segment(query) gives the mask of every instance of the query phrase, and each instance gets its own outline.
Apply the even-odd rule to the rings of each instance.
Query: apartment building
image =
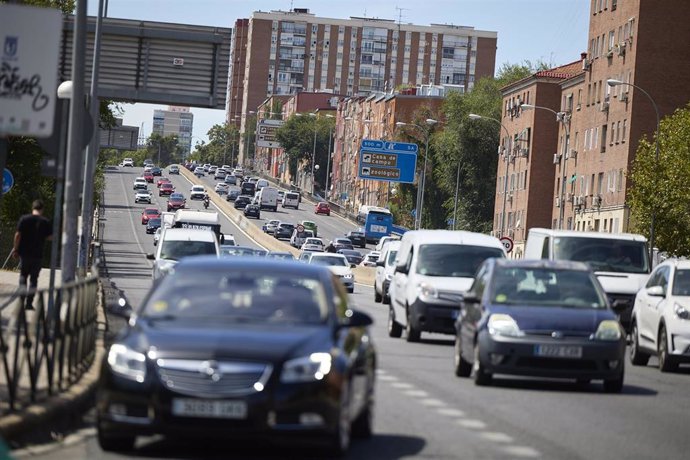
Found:
[[[178,138],[178,143],[185,155],[189,155],[191,151],[191,143],[193,124],[193,115],[189,107],[169,106],[167,110],[154,109],[152,132],[163,136],[176,135]]]
[[[538,226],[589,231],[624,232],[630,228],[630,212],[628,196],[631,185],[629,175],[640,139],[645,136],[652,141],[657,125],[656,107],[661,118],[686,105],[690,97],[690,80],[680,76],[690,74],[690,29],[687,25],[690,18],[690,8],[685,0],[654,1],[650,0],[591,0],[587,52],[582,54],[579,71],[573,71],[571,64],[569,74],[554,83],[560,88],[559,101],[554,105],[553,97],[525,102],[524,97],[519,102],[538,106],[529,112],[518,108],[517,93],[526,89],[513,85],[503,89],[503,102],[524,125],[511,126],[511,137],[529,127],[532,143],[549,141],[541,148],[548,149],[554,147],[552,155],[555,174],[542,178],[528,171],[527,182],[520,183],[524,190],[513,194],[512,203],[508,198],[504,226],[505,234],[514,235],[517,243],[524,240],[526,228]],[[505,162],[499,162],[494,231],[501,234],[501,212],[505,185],[500,179],[506,175]],[[534,202],[551,209],[549,221],[542,213],[535,214],[529,209],[534,196]],[[539,154],[532,145],[528,160],[534,162]],[[539,115],[549,119],[550,123],[540,124]],[[540,158],[547,161],[550,154],[541,154]],[[509,181],[513,178],[512,170],[520,166],[511,166]],[[544,191],[545,182],[552,190]],[[521,182],[516,171],[516,184]],[[545,108],[559,113],[558,117]]]
[[[239,115],[243,132],[247,112],[255,110],[267,96],[307,92],[328,91],[353,97],[391,90],[400,86],[426,84],[454,84],[466,91],[472,89],[475,79],[494,74],[497,36],[496,32],[477,30],[472,27],[434,24],[427,26],[400,23],[390,20],[355,17],[340,19],[317,17],[306,9],[296,8],[289,11],[254,12],[248,23],[245,49],[240,48],[244,29],[236,31],[233,53],[233,66],[226,120],[233,123]],[[244,75],[241,86],[235,74],[243,69]]]

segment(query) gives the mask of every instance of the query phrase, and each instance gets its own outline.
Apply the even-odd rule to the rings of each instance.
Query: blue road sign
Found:
[[[415,144],[366,139],[361,142],[358,177],[362,179],[410,183],[414,183],[418,146]]]
[[[6,168],[5,167],[3,174],[3,186],[2,193],[5,194],[9,192],[10,191],[14,184],[14,178],[10,170]]]

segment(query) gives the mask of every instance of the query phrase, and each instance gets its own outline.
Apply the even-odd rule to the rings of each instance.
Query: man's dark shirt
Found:
[[[17,230],[20,234],[20,240],[18,250],[19,257],[34,258],[42,258],[44,245],[46,238],[52,235],[52,229],[49,220],[42,216],[29,214],[21,217],[17,225]]]

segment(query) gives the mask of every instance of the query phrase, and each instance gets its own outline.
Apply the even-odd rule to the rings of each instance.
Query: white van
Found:
[[[295,209],[299,209],[299,194],[295,192],[286,192],[283,201],[282,206],[283,208],[292,207]]]
[[[607,294],[612,307],[619,316],[620,322],[628,332],[631,325],[631,315],[636,293],[644,286],[651,270],[647,241],[645,237],[637,234],[621,233],[587,232],[538,228],[529,229],[525,250],[525,259],[570,260],[584,262],[589,264]]]
[[[265,186],[258,191],[255,195],[256,202],[260,207],[261,210],[266,209],[274,211],[277,211],[278,205],[278,192],[276,188]]]
[[[389,241],[383,248],[383,250],[376,264],[374,286],[374,301],[386,304],[390,304],[389,287],[394,274],[396,256],[401,244],[399,240]]]
[[[218,241],[213,232],[209,230],[182,228],[164,228],[161,234],[159,243],[156,247],[156,252],[152,254],[147,254],[147,258],[154,261],[152,276],[155,280],[171,272],[178,261],[185,257],[200,255],[214,255],[219,256],[220,252]]]
[[[455,321],[459,312],[459,305],[463,294],[472,285],[476,271],[483,261],[492,257],[505,258],[505,249],[497,238],[482,234],[463,231],[435,230],[407,231],[402,238],[395,262],[395,269],[389,290],[390,299],[388,332],[390,337],[400,337],[404,326],[408,343],[419,341],[422,332],[432,332],[450,334],[456,334]]]

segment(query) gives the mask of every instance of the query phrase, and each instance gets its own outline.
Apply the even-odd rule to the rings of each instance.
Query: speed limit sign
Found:
[[[500,238],[500,241],[503,245],[505,249],[506,253],[510,253],[513,250],[514,244],[512,239],[508,237],[505,236]]]
[[[302,224],[298,224],[300,225],[297,225],[296,229],[298,233],[303,233],[305,229],[305,228]]]

